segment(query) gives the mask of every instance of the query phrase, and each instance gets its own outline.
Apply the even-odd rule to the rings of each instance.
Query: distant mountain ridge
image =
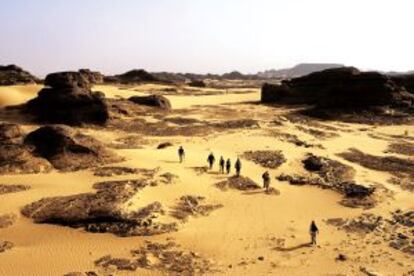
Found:
[[[328,69],[344,67],[344,64],[326,63],[301,63],[291,68],[281,69],[275,70],[277,69],[268,70],[257,74],[259,78],[267,79],[280,78],[291,78],[304,76],[314,72],[322,71]]]

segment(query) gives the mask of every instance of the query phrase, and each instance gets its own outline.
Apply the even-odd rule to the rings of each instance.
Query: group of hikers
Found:
[[[220,173],[225,174],[223,173],[230,174],[231,170],[231,161],[229,158],[226,160],[221,156],[219,161],[219,165]],[[311,239],[310,245],[316,245],[316,237],[319,232],[319,230],[314,221],[312,221],[310,227],[309,232]],[[265,171],[262,175],[263,183],[263,187],[267,193],[270,191],[270,186],[271,178],[269,172]],[[212,152],[208,155],[207,159],[209,170],[212,170],[216,159]],[[237,176],[240,176],[242,166],[241,162],[238,157],[234,166]],[[181,145],[178,150],[179,160],[180,164],[184,161],[185,157],[185,153],[184,149]]]
[[[220,173],[225,174],[223,173],[230,174],[231,170],[231,160],[228,158],[225,162],[225,159],[221,155],[219,162]],[[215,164],[216,159],[213,153],[210,153],[207,158],[208,166],[209,164],[209,169],[212,170],[213,168],[214,162]],[[240,176],[242,166],[239,158],[237,158],[237,159],[234,166],[236,173],[237,176]]]

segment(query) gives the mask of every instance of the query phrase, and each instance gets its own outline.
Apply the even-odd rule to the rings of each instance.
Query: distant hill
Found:
[[[272,78],[288,78],[299,77],[307,75],[311,73],[321,71],[327,69],[343,67],[345,66],[341,64],[336,64],[314,63],[303,63],[295,66],[291,68],[275,70],[275,69],[264,71],[257,74],[259,78],[269,79]]]
[[[0,85],[15,85],[22,84],[35,83],[39,82],[39,79],[30,73],[15,65],[11,65],[1,66],[0,64]]]

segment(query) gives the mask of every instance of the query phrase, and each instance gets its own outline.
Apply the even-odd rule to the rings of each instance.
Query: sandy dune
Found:
[[[96,177],[91,170],[68,173],[53,172],[46,174],[0,176],[0,184],[28,184],[32,189],[22,192],[0,195],[0,214],[15,214],[19,217],[14,225],[0,230],[0,242],[4,240],[13,242],[15,246],[10,250],[0,253],[0,275],[61,275],[76,271],[95,271],[104,275],[110,271],[95,267],[94,261],[109,254],[115,257],[130,257],[129,251],[138,247],[147,240],[161,242],[173,240],[184,249],[193,251],[212,261],[218,271],[207,274],[228,275],[365,275],[361,268],[387,275],[413,275],[414,267],[414,256],[403,253],[388,246],[387,242],[368,236],[345,232],[325,223],[328,218],[354,218],[367,211],[387,218],[396,209],[408,210],[414,208],[413,193],[388,182],[391,173],[375,171],[345,160],[336,155],[353,147],[370,154],[383,155],[389,144],[390,140],[374,138],[374,134],[378,136],[402,135],[409,128],[408,138],[414,139],[413,126],[371,126],[333,122],[325,122],[320,130],[337,134],[328,138],[316,137],[298,128],[298,124],[284,118],[288,109],[251,104],[260,98],[258,89],[253,93],[226,93],[225,89],[221,95],[186,96],[180,95],[167,95],[174,109],[180,109],[174,115],[205,120],[257,119],[261,128],[223,130],[207,136],[145,137],[146,143],[135,149],[117,149],[116,153],[127,159],[117,166],[154,169],[175,174],[179,177],[176,183],[147,188],[137,194],[126,208],[134,209],[158,200],[170,211],[182,195],[203,195],[211,203],[223,204],[223,208],[216,210],[209,215],[191,218],[185,223],[179,222],[179,231],[151,237],[118,237],[111,234],[95,234],[72,228],[47,224],[36,224],[20,214],[20,209],[25,205],[45,197],[68,195],[93,191],[92,185],[98,181],[118,179],[132,179],[131,175],[107,177]],[[296,186],[274,179],[280,174],[308,174],[301,165],[301,160],[309,152],[334,159],[351,166],[356,170],[355,180],[359,183],[382,185],[394,195],[385,195],[383,199],[374,209],[349,208],[339,204],[342,196],[332,191],[310,186]],[[217,160],[221,155],[233,161],[244,152],[256,150],[281,150],[288,161],[276,169],[269,169],[272,179],[272,186],[280,191],[280,195],[267,195],[262,191],[222,191],[213,184],[226,179],[225,175],[219,175],[217,162],[212,172],[198,174],[193,168],[206,165],[207,154],[214,152]],[[21,86],[17,87],[0,87],[0,106],[22,103],[36,95],[41,86]],[[130,88],[120,89],[113,86],[96,86],[94,90],[102,91],[110,98],[147,94],[160,86],[146,85]],[[136,133],[127,133],[96,128],[81,130],[108,144],[119,138]],[[255,163],[243,159],[242,174],[261,184],[261,175],[266,169]],[[272,131],[287,133],[318,147],[301,147],[272,135]],[[320,230],[318,246],[310,247],[308,229],[311,220],[315,220]],[[115,275],[163,275],[160,271],[139,268],[136,272],[112,271]],[[177,150],[179,144],[186,149],[186,161],[182,164],[178,163]],[[160,150],[156,149],[157,144],[170,140],[175,146]],[[349,260],[337,262],[336,257],[342,252]],[[283,121],[281,126],[272,123],[276,119]],[[166,220],[175,220],[167,214]]]

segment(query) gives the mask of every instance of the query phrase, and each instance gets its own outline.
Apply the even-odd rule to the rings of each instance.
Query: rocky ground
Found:
[[[411,125],[406,120],[393,125],[322,120],[306,116],[300,107],[286,107],[258,104],[260,94],[257,88],[233,88],[189,87],[161,84],[124,85],[120,86],[102,85],[92,88],[76,78],[66,89],[69,97],[84,95],[87,99],[101,103],[102,96],[91,91],[103,91],[106,124],[91,122],[89,110],[83,110],[76,119],[88,121],[70,127],[58,125],[42,126],[33,118],[23,116],[20,109],[4,109],[0,111],[0,179],[0,275],[297,275],[414,275],[413,241],[414,235],[412,189],[414,162],[411,155],[414,136]],[[308,226],[314,219],[320,230],[317,246],[309,246]],[[217,162],[221,156],[232,161],[230,174],[220,174]],[[271,175],[271,189],[266,193],[263,188],[261,175],[266,171]],[[243,163],[241,177],[234,176],[234,162],[239,157]],[[214,152],[217,160],[212,170],[207,167],[207,154]],[[147,96],[158,90],[164,97],[129,100],[134,96]],[[181,144],[187,153],[183,163],[178,162],[177,149]],[[62,89],[60,80],[50,80],[51,89]],[[61,110],[58,116],[68,115]]]

